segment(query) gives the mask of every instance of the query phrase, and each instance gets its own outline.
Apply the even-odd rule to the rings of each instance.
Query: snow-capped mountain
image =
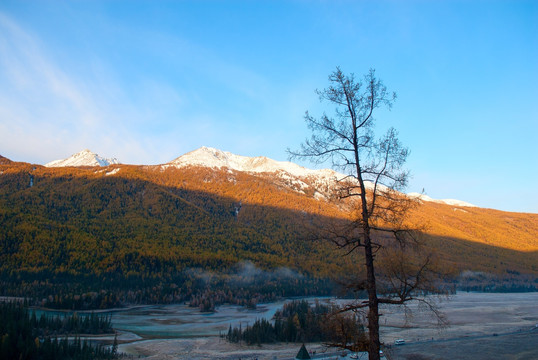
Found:
[[[60,167],[75,166],[73,167],[82,166],[99,166],[104,167],[113,164],[121,164],[116,158],[104,158],[86,149],[73,155],[68,158],[54,161],[45,164],[46,167]]]
[[[199,166],[232,171],[245,172],[262,175],[267,174],[274,176],[275,183],[291,188],[297,191],[304,192],[313,186],[316,190],[314,196],[318,198],[326,198],[337,181],[344,179],[347,176],[330,169],[309,169],[288,161],[277,161],[263,156],[255,157],[243,156],[205,146],[185,154],[163,165],[164,168],[171,167],[181,168],[191,166]],[[46,164],[45,167],[88,166],[105,166],[121,163],[115,158],[104,158],[88,150],[84,150],[66,159],[53,161]],[[454,206],[471,207],[477,206],[460,200],[450,199],[437,200],[421,193],[409,193],[408,196],[419,199],[423,201],[441,203]],[[367,181],[365,185],[369,189],[373,189],[373,184]]]
[[[255,157],[250,157],[232,154],[232,153],[208,147],[202,147],[198,149],[180,156],[167,164],[178,167],[193,166],[201,166],[217,168],[226,168],[238,171],[256,173],[260,173],[285,172],[298,177],[318,176],[334,178],[341,174],[329,169],[317,170],[308,169],[294,163],[285,161],[276,161],[263,156]]]
[[[329,187],[335,183],[338,179],[342,179],[346,176],[330,169],[312,170],[290,162],[273,160],[263,156],[257,157],[249,157],[237,155],[231,153],[208,147],[202,147],[198,149],[181,156],[170,162],[165,166],[173,166],[178,168],[190,166],[198,166],[209,167],[219,169],[224,168],[232,171],[247,172],[253,174],[268,174],[275,175],[274,178],[275,183],[289,187],[295,190],[303,192],[313,184],[317,191],[314,196],[324,198]]]
[[[202,147],[198,149],[183,155],[168,163],[177,167],[182,167],[191,165],[218,168],[224,167],[232,170],[248,172],[275,172],[280,170],[284,170],[295,175],[307,175],[308,171],[312,171],[290,162],[282,162],[273,160],[263,156],[257,157],[249,157],[238,155],[208,147]]]

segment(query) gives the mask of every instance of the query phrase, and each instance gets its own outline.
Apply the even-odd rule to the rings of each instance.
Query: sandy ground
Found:
[[[397,339],[404,339],[408,342],[413,341],[435,340],[484,335],[500,334],[533,328],[538,322],[538,293],[519,293],[507,294],[495,293],[491,294],[485,293],[459,293],[439,303],[439,309],[445,317],[448,324],[444,327],[438,326],[436,318],[426,309],[422,309],[416,303],[408,307],[411,312],[406,318],[402,307],[393,307],[384,311],[380,321],[382,341],[390,345]]]
[[[407,325],[400,310],[387,315],[382,328],[383,338],[387,345],[393,344],[396,337],[406,340],[406,345],[389,347],[384,350],[391,360],[425,360],[458,359],[465,360],[514,359],[523,360],[538,359],[538,293],[502,294],[461,293],[440,304],[440,308],[449,324],[445,327],[437,327],[427,312],[416,312]]]
[[[492,359],[515,360],[529,360],[538,359],[538,329],[535,331],[505,334],[492,335],[480,337],[469,337],[444,340],[439,341],[435,340],[428,343],[409,343],[405,345],[386,349],[385,352],[390,355],[390,360],[439,360],[443,359],[474,360],[488,360]]]
[[[514,294],[496,294],[462,293],[440,303],[439,308],[445,315],[449,326],[439,327],[429,311],[422,311],[420,306],[413,304],[409,307],[407,316],[401,308],[382,310],[381,329],[382,340],[387,347],[385,351],[389,359],[419,360],[430,359],[538,359],[538,293]],[[244,345],[231,344],[217,337],[207,337],[188,339],[158,339],[137,341],[120,345],[119,351],[150,359],[289,359],[295,356],[300,346],[293,344],[266,345],[249,347]],[[319,353],[324,350],[320,344],[310,344],[306,347]],[[394,339],[405,339],[406,345],[394,346]]]
[[[218,337],[204,337],[206,338],[183,339],[165,339],[141,341],[134,343],[120,345],[119,351],[129,354],[135,355],[135,358],[141,356],[147,359],[190,359],[194,360],[209,359],[233,360],[242,359],[265,359],[269,360],[278,359],[293,359],[299,350],[301,345],[295,344],[280,344],[256,346],[249,346],[236,344],[232,344]],[[308,350],[320,353],[327,351],[321,344],[308,344]]]

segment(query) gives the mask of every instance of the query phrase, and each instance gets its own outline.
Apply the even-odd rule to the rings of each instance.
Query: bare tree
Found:
[[[417,256],[415,252],[419,243],[416,230],[408,226],[405,216],[416,203],[400,192],[406,186],[409,175],[403,166],[410,151],[399,142],[396,129],[390,128],[383,136],[375,137],[374,130],[376,109],[384,107],[390,109],[396,98],[396,93],[390,93],[372,69],[361,79],[356,79],[353,74],[347,75],[338,68],[329,77],[330,86],[317,92],[321,102],[325,101],[335,106],[334,114],[330,116],[325,113],[317,119],[306,112],[305,119],[312,136],[304,141],[298,151],[287,150],[291,158],[305,158],[317,163],[331,162],[332,167],[345,175],[338,179],[333,195],[349,209],[349,220],[318,227],[318,237],[330,240],[349,255],[360,250],[358,259],[365,261],[357,269],[356,280],[348,285],[358,290],[366,290],[369,297],[344,307],[343,311],[367,310],[368,344],[369,359],[379,359],[380,342],[379,331],[379,304],[402,304],[436,288],[436,270],[433,259],[430,255]],[[359,276],[365,273],[365,279]]]

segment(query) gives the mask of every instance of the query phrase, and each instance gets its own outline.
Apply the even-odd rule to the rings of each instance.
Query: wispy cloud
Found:
[[[256,136],[256,122],[269,123],[250,116],[256,112],[261,117],[274,112],[275,99],[271,98],[270,83],[255,72],[219,58],[219,54],[180,38],[137,29],[137,45],[147,49],[151,54],[162,54],[161,64],[169,67],[166,80],[156,69],[132,70],[127,75],[117,67],[123,64],[111,63],[99,53],[87,59],[76,59],[66,48],[56,49],[38,35],[20,25],[16,20],[0,12],[0,155],[17,154],[15,160],[43,163],[67,156],[84,148],[88,148],[104,156],[117,158],[124,162],[147,163],[166,162],[185,152],[202,145],[220,147],[232,151],[241,151],[244,144]]]
[[[58,61],[38,36],[24,29],[7,15],[0,13],[0,135],[1,151],[4,155],[17,154],[23,158],[15,159],[43,163],[66,156],[87,147],[106,156],[116,156],[122,160],[122,155],[142,161],[151,161],[151,149],[163,143],[152,139],[149,128],[158,126],[154,119],[167,116],[170,111],[163,103],[178,107],[181,103],[179,96],[173,88],[156,82],[149,84],[143,93],[151,96],[140,95],[131,99],[115,80],[112,72],[106,70],[106,66],[93,66],[86,64],[88,71],[84,73],[71,70],[68,65]],[[135,130],[143,130],[145,136],[138,137]]]
[[[0,110],[2,130],[0,134],[3,151],[18,152],[23,144],[29,158],[44,161],[58,155],[56,148],[58,144],[73,144],[66,147],[77,150],[85,138],[94,134],[96,129],[103,125],[104,113],[87,88],[71,74],[56,65],[37,37],[22,29],[19,25],[4,14],[0,14],[0,78],[2,79],[0,87]]]

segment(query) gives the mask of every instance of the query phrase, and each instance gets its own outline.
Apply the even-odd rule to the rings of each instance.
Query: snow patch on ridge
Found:
[[[105,176],[108,176],[113,175],[119,172],[120,170],[120,168],[114,168],[114,169],[105,173]]]
[[[116,158],[104,158],[86,149],[73,155],[69,158],[57,160],[45,164],[46,167],[64,167],[71,166],[75,167],[80,166],[97,166],[104,167],[113,164],[121,164]]]
[[[413,198],[417,198],[423,201],[439,203],[455,206],[466,207],[477,207],[476,205],[463,201],[455,199],[434,199],[424,194],[414,192],[406,194],[408,195],[408,196]]]

